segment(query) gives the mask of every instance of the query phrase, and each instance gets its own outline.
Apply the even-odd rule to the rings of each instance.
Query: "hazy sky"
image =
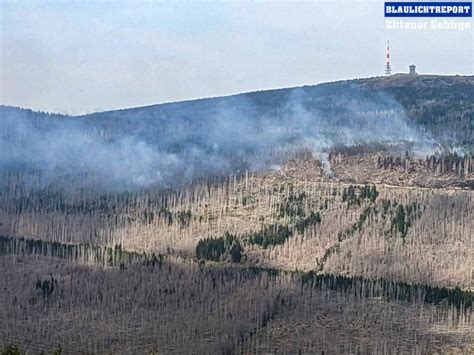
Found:
[[[415,63],[420,73],[473,74],[473,30],[388,30],[383,15],[383,1],[243,2],[218,2],[56,1],[31,1],[11,2],[0,0],[0,86],[0,103],[39,110],[75,114],[203,97],[218,96],[242,92],[317,83],[342,79],[382,75],[384,70],[386,39],[391,41],[393,72],[406,72],[409,64]]]

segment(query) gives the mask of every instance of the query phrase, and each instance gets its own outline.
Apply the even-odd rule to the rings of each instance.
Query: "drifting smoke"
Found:
[[[0,108],[0,168],[25,166],[39,172],[48,181],[65,181],[72,185],[76,181],[93,186],[107,186],[113,188],[139,187],[155,184],[167,185],[191,180],[202,176],[268,169],[283,163],[285,158],[301,149],[309,149],[320,158],[327,173],[331,174],[327,151],[336,145],[350,145],[379,142],[409,142],[416,153],[425,154],[435,149],[432,139],[420,129],[409,125],[401,106],[387,95],[381,94],[366,95],[356,88],[350,87],[342,92],[317,95],[303,88],[299,89],[271,91],[222,98],[201,100],[100,113],[76,117],[60,117],[5,107]]]

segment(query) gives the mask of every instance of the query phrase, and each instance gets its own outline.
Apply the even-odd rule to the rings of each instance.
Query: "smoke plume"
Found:
[[[262,92],[228,97],[168,104],[99,113],[76,117],[52,115],[7,107],[0,107],[0,169],[26,167],[40,173],[44,181],[116,188],[138,187],[156,184],[165,185],[187,181],[204,176],[263,170],[284,162],[285,158],[301,149],[309,149],[325,164],[326,170],[331,172],[326,152],[333,146],[380,142],[409,142],[415,153],[426,154],[434,149],[434,142],[426,132],[409,124],[402,107],[387,94],[367,94],[355,87],[349,86],[339,91],[326,90],[318,94],[303,88]]]

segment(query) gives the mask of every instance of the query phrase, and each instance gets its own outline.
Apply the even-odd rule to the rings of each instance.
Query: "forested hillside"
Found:
[[[179,118],[186,118],[200,122],[211,116],[224,107],[238,109],[239,115],[246,116],[279,118],[293,104],[299,105],[303,113],[328,117],[327,122],[322,118],[330,127],[354,125],[354,110],[360,110],[359,114],[377,114],[371,111],[396,110],[398,114],[407,118],[408,122],[424,127],[437,140],[471,146],[474,140],[474,76],[467,76],[406,75],[398,74],[393,76],[345,81],[295,88],[261,91],[220,98],[205,99],[98,113],[84,116],[82,118],[107,128],[106,120],[112,119],[115,123],[122,121],[129,123],[126,129],[138,129],[136,120],[157,120],[166,124],[167,121]]]

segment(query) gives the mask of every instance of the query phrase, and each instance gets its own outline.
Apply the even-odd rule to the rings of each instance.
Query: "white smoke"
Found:
[[[315,155],[320,157],[325,172],[330,175],[331,171],[327,151],[335,145],[348,145],[386,141],[403,141],[411,143],[415,150],[424,154],[434,150],[435,145],[429,135],[418,128],[410,126],[400,105],[388,96],[381,94],[368,98],[353,88],[341,95],[315,95],[302,89],[267,92],[208,100],[203,100],[108,112],[77,117],[55,117],[3,107],[0,111],[0,169],[15,166],[28,166],[38,170],[50,181],[66,180],[70,183],[87,180],[92,184],[117,188],[181,182],[208,175],[235,173],[251,170],[269,169],[284,162],[285,157],[303,147],[310,148]]]

